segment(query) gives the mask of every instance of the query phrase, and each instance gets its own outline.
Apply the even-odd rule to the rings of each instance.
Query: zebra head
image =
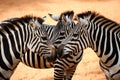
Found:
[[[55,16],[57,15],[51,14],[49,13],[48,15],[55,21],[62,21],[67,24],[69,24],[73,21],[72,20],[74,13],[73,11],[67,11],[60,14],[62,15],[59,16]]]
[[[42,23],[46,20],[46,16],[45,16],[41,18],[34,18],[29,21],[29,25],[32,27],[34,31],[34,35],[37,37],[39,37],[43,40],[48,40],[49,42],[48,35],[45,28],[41,26],[44,24]]]
[[[62,15],[58,16],[57,16],[53,14],[49,14],[49,15],[53,20],[58,21],[55,28],[54,28],[53,32],[53,36],[52,40],[51,38],[52,42],[56,41],[57,37],[58,38],[61,33],[66,35],[64,35],[64,36],[68,35],[70,31],[70,29],[72,29],[73,28],[75,24],[72,20],[74,13],[73,11],[67,11],[60,14]]]
[[[56,50],[55,49],[54,44],[53,46],[50,42],[50,39],[49,39],[46,31],[45,28],[42,27],[42,23],[44,22],[46,17],[41,18],[39,17],[30,17],[28,15],[26,20],[25,18],[26,22],[28,22],[28,26],[31,27],[32,32],[30,33],[33,35],[29,44],[27,45],[28,49],[32,50],[31,51],[40,55],[44,53],[49,54],[51,53],[53,55]],[[27,20],[28,19],[30,20]]]

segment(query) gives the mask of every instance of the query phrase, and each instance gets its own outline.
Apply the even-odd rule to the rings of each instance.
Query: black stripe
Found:
[[[38,67],[41,68],[41,64],[40,61],[41,63],[41,58],[42,56],[37,55]]]
[[[11,62],[12,62],[12,57],[11,57],[9,49],[10,49],[8,45],[8,42],[6,36],[0,32],[0,34],[5,38],[1,39],[3,40],[3,48],[0,49],[4,49],[4,53],[2,53],[6,55],[5,56],[8,61]],[[5,64],[3,58],[2,60],[2,55],[0,53],[0,60],[1,58],[0,63],[1,67],[6,70],[10,70],[10,68],[7,68],[9,67]],[[10,60],[11,61],[9,61],[9,60]]]
[[[116,65],[118,63],[119,57],[119,53],[117,49],[116,41],[115,38],[114,33],[113,31],[112,37],[112,41],[113,49],[113,53],[111,53],[116,55],[116,57],[112,65],[110,66]],[[118,43],[118,45],[119,45],[119,44]]]
[[[100,44],[99,43],[100,41],[101,29],[102,28],[98,29],[98,33],[96,43],[96,51],[94,52],[98,52],[98,47]]]
[[[101,16],[98,16],[93,19],[93,23],[97,22],[97,20],[103,19],[105,19]],[[104,21],[102,20],[99,22]]]
[[[0,78],[1,77],[6,80],[6,77],[5,79],[4,74],[3,76],[1,72],[0,74]]]
[[[26,57],[25,56],[26,54],[22,57],[23,59],[22,63],[23,61],[26,65],[27,64],[26,61]],[[27,51],[27,53],[28,53],[28,52]],[[21,58],[21,60],[22,60],[22,59]]]
[[[43,58],[44,68],[47,68],[46,62],[46,58],[44,56]]]
[[[23,27],[19,26],[19,24],[15,24],[20,28],[18,28],[20,33],[19,36],[20,34],[21,44],[20,44],[22,48],[22,53],[24,53],[24,48],[23,50],[24,46],[23,37],[23,32],[21,28]],[[23,22],[19,23],[23,26],[25,26],[21,23]]]
[[[103,33],[100,45],[100,49],[101,53],[100,53],[99,57],[102,57],[105,46],[102,45],[106,44],[105,41],[106,36],[105,35],[105,29],[103,29]]]
[[[34,68],[35,66],[35,55],[34,54],[36,53],[30,52],[33,54],[32,57],[32,62]]]
[[[30,50],[28,50],[27,53],[24,54],[27,54],[27,59],[26,59],[29,66],[31,66],[30,63],[30,58],[33,58],[29,55],[33,52],[30,53]]]

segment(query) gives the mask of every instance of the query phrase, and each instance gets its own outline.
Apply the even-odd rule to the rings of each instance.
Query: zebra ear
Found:
[[[67,16],[63,16],[63,20],[68,23],[71,23],[72,21],[72,17]]]
[[[58,21],[60,17],[53,14],[48,13],[48,14],[54,21]]]
[[[42,26],[42,25],[37,19],[33,19],[29,21],[29,25],[35,30]]]
[[[29,21],[29,26],[31,26],[35,31],[37,29],[37,25],[35,25],[35,23],[33,19]]]
[[[42,17],[43,20],[45,21],[46,20],[46,16]]]
[[[37,19],[34,21],[34,25],[35,24],[37,28],[42,26],[42,22],[41,24]],[[44,21],[43,20],[43,22],[44,22]]]
[[[79,20],[82,25],[88,25],[88,21],[85,19],[80,18]]]

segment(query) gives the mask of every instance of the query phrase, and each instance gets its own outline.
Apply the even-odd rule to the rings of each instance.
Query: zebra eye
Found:
[[[60,35],[64,35],[65,33],[66,32],[62,31],[61,30]]]
[[[47,37],[44,36],[40,38],[44,39],[42,40],[47,40]]]
[[[77,37],[78,35],[78,33],[73,34],[74,37]]]

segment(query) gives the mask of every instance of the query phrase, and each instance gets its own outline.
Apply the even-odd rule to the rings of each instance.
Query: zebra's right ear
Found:
[[[43,20],[45,21],[46,20],[46,16],[42,17]]]
[[[85,19],[79,18],[80,23],[83,25],[88,25],[88,21]]]
[[[53,14],[48,13],[48,14],[54,21],[58,21],[60,17]]]
[[[29,22],[29,25],[35,30],[38,28],[34,20],[32,18]]]

